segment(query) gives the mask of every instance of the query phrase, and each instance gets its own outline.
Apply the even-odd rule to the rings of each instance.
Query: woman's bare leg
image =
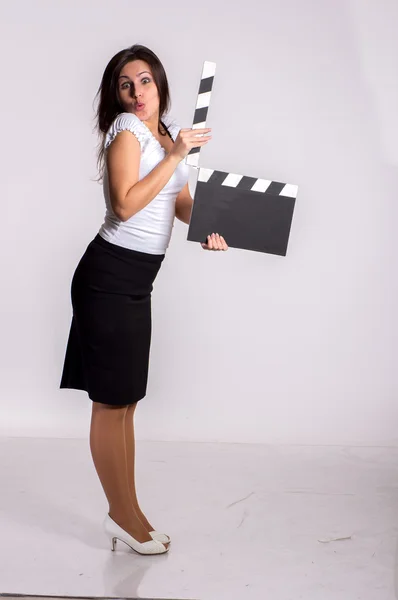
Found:
[[[134,416],[137,403],[134,404],[129,406],[125,416],[125,442],[126,454],[127,474],[131,499],[134,510],[141,522],[146,528],[148,532],[155,530],[149,522],[140,508],[137,497],[135,481],[135,443],[134,420]]]
[[[105,404],[93,402],[90,436],[90,447],[95,467],[109,504],[109,515],[116,523],[141,543],[152,539],[146,526],[141,520],[134,509],[134,503],[130,495],[129,479],[127,475],[125,437],[125,423],[128,407],[116,407]]]

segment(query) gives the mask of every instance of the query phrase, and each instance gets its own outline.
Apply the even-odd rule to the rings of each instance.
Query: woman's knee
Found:
[[[128,414],[130,415],[134,414],[135,410],[137,406],[138,402],[134,402],[136,403],[130,404],[127,407]]]
[[[123,418],[128,410],[128,406],[124,405],[115,405],[97,402],[92,402],[92,415],[108,415],[114,418]]]

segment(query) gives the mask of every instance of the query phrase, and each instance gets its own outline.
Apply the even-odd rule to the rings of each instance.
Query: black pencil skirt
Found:
[[[165,255],[153,255],[128,249],[106,241],[98,234],[89,244],[76,269],[72,279],[71,294],[73,313],[60,387],[85,390],[92,401],[119,406],[133,404],[145,396],[147,385],[152,324],[151,319],[151,294],[154,281]]]

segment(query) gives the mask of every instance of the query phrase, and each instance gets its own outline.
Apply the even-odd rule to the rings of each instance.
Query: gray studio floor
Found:
[[[208,600],[392,600],[397,598],[398,582],[397,557],[398,507],[398,448],[367,448],[165,443],[138,443],[138,479],[141,503],[154,525],[172,535],[172,548],[167,555],[150,557],[138,556],[121,543],[113,554],[101,530],[106,504],[94,470],[86,441],[4,438],[0,442],[1,513],[0,593],[55,596],[187,599]]]

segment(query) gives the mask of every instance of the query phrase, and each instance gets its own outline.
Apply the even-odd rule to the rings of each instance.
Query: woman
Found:
[[[92,401],[90,444],[94,464],[109,504],[109,510],[104,526],[115,550],[116,539],[122,540],[140,554],[159,554],[168,551],[170,537],[155,531],[139,506],[135,485],[135,469],[134,412],[138,402],[146,393],[151,333],[151,297],[152,285],[163,261],[170,239],[174,216],[189,224],[192,202],[188,187],[188,169],[184,160],[191,148],[204,146],[211,138],[210,129],[180,129],[166,117],[169,104],[169,88],[164,68],[155,54],[144,46],[136,45],[117,53],[106,67],[98,94],[97,124],[101,137],[99,160],[106,206],[105,220],[97,235],[88,246],[74,273],[71,289],[73,315],[60,388],[85,389]],[[213,233],[202,246],[206,250],[227,250],[225,239]]]

